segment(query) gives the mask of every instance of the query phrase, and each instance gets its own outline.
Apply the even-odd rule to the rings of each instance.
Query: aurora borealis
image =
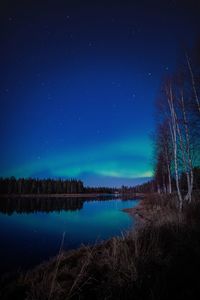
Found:
[[[136,145],[133,141],[122,141],[111,144],[105,144],[101,146],[98,145],[94,147],[91,146],[88,148],[71,152],[63,153],[42,159],[39,156],[36,162],[24,164],[23,165],[12,170],[11,173],[16,175],[18,177],[28,177],[33,176],[40,177],[44,176],[57,177],[65,178],[66,177],[80,178],[94,180],[98,179],[102,181],[102,177],[105,177],[108,182],[110,177],[115,179],[120,182],[122,177],[131,182],[135,178],[143,178],[152,176],[151,168],[149,158],[151,154],[151,148],[149,145],[149,141],[139,140],[139,138]],[[143,149],[141,149],[141,145],[143,145]],[[7,176],[10,174],[4,174]]]
[[[1,51],[0,99],[1,103],[0,120],[1,145],[0,166],[0,176],[81,178],[87,185],[133,185],[147,180],[153,175],[152,144],[150,136],[154,129],[154,103],[159,91],[159,85],[163,77],[173,71],[181,44],[193,42],[198,33],[198,1],[194,1],[194,5],[187,5],[187,1],[26,1],[17,2],[13,0],[0,4],[1,24]]]

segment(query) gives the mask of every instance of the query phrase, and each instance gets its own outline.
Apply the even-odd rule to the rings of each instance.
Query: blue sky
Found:
[[[132,185],[150,179],[153,173],[151,134],[155,128],[154,113],[154,104],[158,94],[162,78],[173,71],[182,43],[192,43],[198,34],[198,19],[197,8],[193,2],[189,4],[182,1],[163,1],[161,5],[156,1],[101,1],[51,1],[46,6],[45,1],[16,4],[14,0],[1,5],[1,53],[0,58],[2,69],[0,77],[0,99],[1,103],[0,122],[0,130],[2,143],[0,151],[0,176],[81,178],[88,185]]]

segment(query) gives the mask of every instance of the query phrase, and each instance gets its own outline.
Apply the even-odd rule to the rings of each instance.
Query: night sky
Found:
[[[1,136],[0,157],[0,176],[30,177],[79,178],[87,185],[103,185],[108,186],[133,185],[144,181],[152,176],[152,143],[150,137],[155,125],[154,104],[158,95],[162,78],[174,70],[182,45],[194,43],[199,33],[200,22],[198,1],[78,1],[56,0],[45,1],[39,0],[14,1],[3,0],[0,5],[0,64],[1,68],[0,79],[0,132]]]

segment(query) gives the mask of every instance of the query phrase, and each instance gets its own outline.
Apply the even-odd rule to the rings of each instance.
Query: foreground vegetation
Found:
[[[200,195],[195,195],[192,202],[183,208],[181,213],[176,206],[176,195],[166,196],[159,196],[154,194],[141,201],[141,206],[132,212],[137,213],[145,222],[138,221],[137,229],[121,237],[116,237],[99,245],[91,246],[83,246],[77,250],[66,252],[60,251],[57,257],[41,265],[12,281],[4,276],[1,283],[2,290],[0,295],[0,299],[17,299],[38,300],[53,299],[57,300],[66,299],[159,299],[199,299],[200,293],[200,287],[198,277],[200,266]]]

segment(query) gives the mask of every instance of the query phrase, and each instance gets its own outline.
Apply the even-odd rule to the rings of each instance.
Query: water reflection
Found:
[[[134,225],[134,220],[127,214],[121,211],[125,208],[129,208],[137,205],[139,201],[136,201],[108,196],[110,197],[82,198],[59,198],[51,197],[47,198],[41,197],[32,198],[28,197],[20,198],[0,198],[0,239],[1,243],[0,252],[0,274],[5,272],[18,270],[20,268],[24,269],[29,268],[57,254],[59,250],[62,236],[64,231],[66,233],[63,248],[65,250],[79,247],[82,243],[87,244],[93,244],[102,240],[118,235],[127,230]]]
[[[70,211],[74,211],[79,210],[83,208],[83,203],[90,201],[96,201],[113,200],[113,196],[117,200],[120,196],[120,199],[126,201],[134,198],[129,195],[104,195],[102,196],[101,195],[94,197],[90,198],[80,197],[4,197],[0,198],[0,212],[11,216],[14,212],[19,213],[49,212],[53,212]]]
[[[31,198],[32,197],[25,198],[21,197],[23,198],[1,198],[0,201],[0,212],[10,215],[14,213],[14,212],[19,213],[23,213],[44,212],[51,212],[55,211],[59,212],[63,210],[69,211],[80,210],[83,206],[83,198],[60,198],[48,197],[50,198],[39,197]]]

